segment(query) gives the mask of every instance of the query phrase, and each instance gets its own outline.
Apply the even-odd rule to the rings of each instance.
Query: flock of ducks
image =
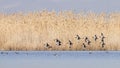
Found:
[[[88,46],[86,45],[91,45],[91,41],[88,37],[82,38],[78,35],[75,36],[76,40],[80,41],[82,39],[85,41],[82,43],[82,47],[85,48]],[[92,38],[93,38],[95,42],[99,39],[100,39],[100,44],[103,49],[105,45],[105,38],[106,38],[102,32],[101,35],[101,36],[94,35]],[[57,46],[61,46],[62,44],[62,43],[59,39],[55,39],[54,42],[55,42]],[[73,44],[74,43],[70,40],[68,40],[69,48],[72,48]],[[48,43],[47,43],[43,45],[46,46],[44,47],[49,49],[53,47]]]

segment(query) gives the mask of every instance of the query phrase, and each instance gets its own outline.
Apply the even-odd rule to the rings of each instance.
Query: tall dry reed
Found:
[[[39,12],[28,13],[24,14],[22,13],[8,14],[10,15],[4,14],[0,14],[0,50],[120,50],[120,13],[112,13],[108,14],[104,13],[96,14],[91,12],[87,13],[81,13],[83,12],[77,13],[72,12],[74,11],[65,11],[57,12],[53,11],[49,12],[49,11],[44,10]],[[105,46],[106,47],[102,48],[100,43],[100,39],[99,39],[95,42],[93,38],[91,38],[95,35],[97,35],[99,37],[102,32],[106,38],[105,39]],[[84,39],[82,39],[79,41],[74,37],[77,35],[78,35],[82,38],[86,37],[86,36],[90,39],[91,43],[91,46],[87,45],[86,49],[83,48],[82,44],[84,43]],[[54,41],[56,38],[60,40],[62,43],[62,45],[60,46],[56,46],[55,41]],[[48,43],[51,46],[53,47],[49,49],[44,47],[44,43],[45,44]],[[69,48],[68,40],[71,40],[73,44],[71,48]]]

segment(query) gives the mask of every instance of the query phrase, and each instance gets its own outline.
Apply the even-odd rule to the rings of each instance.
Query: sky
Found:
[[[9,12],[20,12],[20,11],[24,12],[39,11],[45,9],[52,11],[51,10],[59,11],[70,10],[72,10],[77,12],[82,11],[86,11],[101,12],[116,12],[120,11],[120,0],[0,0],[0,12],[8,13]]]

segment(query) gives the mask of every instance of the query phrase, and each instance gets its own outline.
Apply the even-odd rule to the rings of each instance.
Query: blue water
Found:
[[[15,51],[17,52],[13,51],[0,51],[0,68],[119,68],[120,66],[120,52],[118,51]]]
[[[90,11],[97,12],[111,12],[120,11],[120,0],[76,0],[78,1],[72,0],[33,0],[35,1],[31,0],[0,0],[0,12],[8,13],[13,12],[19,12],[23,11],[24,12],[35,11],[44,10],[42,9],[53,10],[57,11],[66,10],[72,10],[77,12],[82,11],[86,11],[86,12]]]

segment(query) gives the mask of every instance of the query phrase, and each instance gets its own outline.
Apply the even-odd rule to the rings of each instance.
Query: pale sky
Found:
[[[101,12],[111,12],[120,11],[120,0],[0,0],[0,12],[15,12],[24,11],[22,12],[27,11],[25,12],[30,11],[36,11],[44,9],[51,10],[55,9],[54,10],[56,11],[65,10],[73,10],[78,12],[82,10],[86,11]]]

